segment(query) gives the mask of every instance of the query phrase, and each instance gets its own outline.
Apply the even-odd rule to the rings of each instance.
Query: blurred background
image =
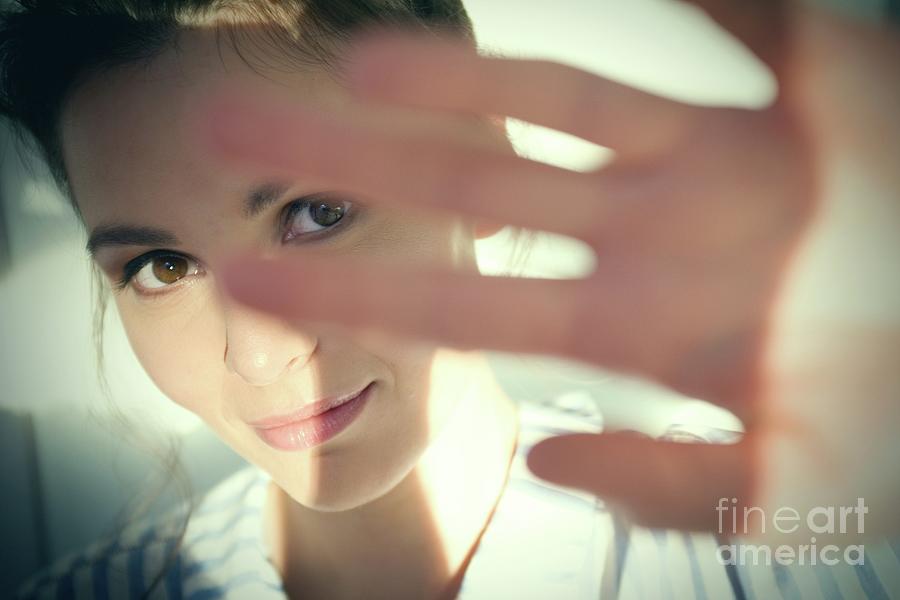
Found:
[[[164,475],[151,453],[132,445],[120,435],[97,376],[92,329],[94,309],[88,259],[84,249],[84,232],[45,174],[25,171],[5,125],[0,123],[0,334],[3,343],[0,365],[0,474],[6,490],[0,515],[0,598],[37,568],[113,530],[118,515],[152,477]],[[696,103],[750,107],[764,106],[776,92],[768,72],[729,36],[694,9],[666,0],[530,0],[525,8],[500,0],[465,0],[483,48],[489,53],[560,60],[658,94]],[[545,402],[551,399],[601,413],[606,424],[658,434],[671,422],[740,428],[733,416],[702,402],[678,396],[643,382],[548,358],[492,354],[491,358],[501,382],[513,397],[523,402]],[[203,491],[245,464],[194,417],[162,396],[137,363],[111,305],[105,326],[106,370],[111,400],[152,436],[173,433],[182,439],[182,458],[197,493]],[[603,149],[539,127],[511,121],[511,137],[521,154],[572,169],[588,169],[600,165],[609,156]],[[576,277],[590,270],[593,253],[574,240],[542,234],[523,269],[528,276]],[[825,3],[866,18],[900,17],[900,0],[821,0]],[[503,274],[510,257],[509,239],[503,232],[479,244],[479,261],[485,273]],[[170,489],[152,509],[157,513],[179,499]]]

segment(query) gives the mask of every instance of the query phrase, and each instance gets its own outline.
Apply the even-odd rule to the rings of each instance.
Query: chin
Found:
[[[341,512],[355,509],[375,501],[389,493],[403,478],[405,473],[399,473],[394,476],[383,472],[375,473],[370,469],[365,473],[357,473],[356,469],[350,468],[340,470],[330,469],[320,463],[317,465],[310,465],[310,471],[316,471],[317,475],[310,478],[310,473],[275,481],[285,493],[296,502],[309,509],[321,512]],[[327,456],[320,459],[326,460]]]

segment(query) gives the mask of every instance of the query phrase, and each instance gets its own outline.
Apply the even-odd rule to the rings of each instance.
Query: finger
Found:
[[[376,330],[397,336],[428,339],[463,348],[491,347],[500,350],[557,353],[572,351],[567,339],[574,321],[570,304],[579,300],[581,280],[512,279],[469,275],[458,272],[388,267],[366,260],[355,261],[307,256],[303,261],[292,259],[259,260],[252,257],[236,257],[217,269],[226,292],[240,302],[290,321],[334,322],[352,329]]]
[[[407,135],[372,126],[352,125],[282,100],[264,100],[236,93],[217,102],[204,135],[223,158],[246,169],[286,177],[308,177],[343,192],[381,204],[431,208],[488,221],[559,233],[588,240],[599,235],[605,212],[614,204],[619,204],[627,183],[611,174],[591,174],[579,173],[460,143],[453,143],[431,135]]]
[[[778,79],[782,81],[790,48],[791,22],[792,15],[799,10],[798,3],[790,0],[755,0],[751,2],[744,0],[683,0],[704,10],[711,18],[741,41],[768,66],[772,69]]]
[[[655,96],[572,67],[547,61],[492,58],[479,56],[470,47],[434,38],[401,36],[383,33],[362,37],[345,59],[347,81],[356,92],[364,97],[431,109],[508,116],[565,132],[614,149],[623,157],[651,154],[671,145],[702,109]]]
[[[753,455],[747,438],[736,444],[711,444],[658,441],[623,432],[602,434],[571,434],[547,439],[534,445],[527,458],[528,467],[536,476],[556,484],[581,489],[600,496],[641,525],[707,531],[720,531],[721,499],[728,499],[724,504],[729,508],[750,505],[752,498]]]
[[[310,254],[300,261],[293,257],[265,260],[242,256],[218,268],[227,293],[241,303],[293,322],[331,322],[359,330],[375,330],[392,335],[430,340],[453,346],[561,356],[643,376],[687,394],[733,408],[743,417],[746,401],[756,393],[759,362],[753,358],[760,332],[737,304],[752,296],[731,280],[717,285],[732,296],[710,285],[687,281],[685,276],[632,268],[616,269],[600,264],[593,279],[553,280],[486,277],[453,271],[438,271],[379,264],[373,260],[316,257]],[[728,305],[724,314],[719,304]]]

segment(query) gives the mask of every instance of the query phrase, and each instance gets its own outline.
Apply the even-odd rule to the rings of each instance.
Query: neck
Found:
[[[271,547],[283,550],[271,559],[281,574],[289,596],[309,598],[408,597],[438,597],[452,595],[504,488],[519,432],[515,406],[497,384],[484,356],[478,355],[467,392],[459,400],[444,427],[405,478],[387,494],[354,509],[338,512],[320,512],[301,506],[273,484],[270,489]]]

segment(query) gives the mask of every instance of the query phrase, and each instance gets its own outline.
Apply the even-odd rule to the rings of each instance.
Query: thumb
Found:
[[[747,438],[735,444],[716,444],[657,441],[628,432],[602,434],[570,434],[544,440],[533,447],[527,458],[527,465],[534,475],[555,484],[582,489],[602,497],[638,524],[649,527],[663,527],[694,530],[716,531],[719,526],[719,513],[715,510],[723,497],[729,499],[728,506],[735,506],[731,499],[737,499],[736,507],[750,506],[751,455]]]

